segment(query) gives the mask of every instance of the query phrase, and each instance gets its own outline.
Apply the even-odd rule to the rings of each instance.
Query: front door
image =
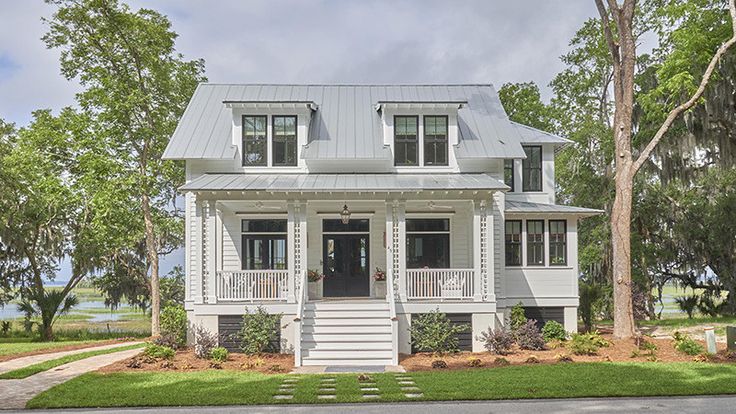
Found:
[[[324,234],[323,239],[323,262],[325,278],[323,283],[324,297],[348,297],[369,296],[369,234]]]

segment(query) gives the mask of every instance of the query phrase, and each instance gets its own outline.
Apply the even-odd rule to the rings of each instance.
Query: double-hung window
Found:
[[[243,166],[267,166],[267,116],[251,116],[245,115],[242,119],[243,131],[242,142],[243,154],[243,158],[242,162]]]
[[[567,264],[566,245],[566,220],[549,220],[549,264],[556,266],[563,266]]]
[[[242,268],[245,270],[282,270],[287,269],[287,220],[283,219],[265,219],[247,220],[241,221],[242,239]]]
[[[504,184],[510,187],[510,192],[514,192],[514,159],[504,159]]]
[[[448,116],[424,116],[424,165],[441,166],[448,166]]]
[[[450,268],[450,228],[449,219],[406,219],[406,267],[411,269],[414,268]]]
[[[523,148],[526,154],[526,158],[522,162],[522,191],[542,191],[542,146],[524,146]]]
[[[273,123],[272,130],[272,166],[297,166],[297,116],[272,116]]]
[[[395,166],[418,166],[418,116],[394,116],[394,142]]]
[[[521,220],[506,220],[505,225],[505,262],[506,266],[521,266],[522,262],[522,224]]]
[[[526,220],[527,240],[527,266],[536,265],[544,265],[544,220]]]

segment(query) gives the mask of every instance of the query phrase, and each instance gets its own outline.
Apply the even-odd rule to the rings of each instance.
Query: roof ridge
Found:
[[[401,86],[414,87],[454,86],[481,86],[492,87],[493,83],[419,83],[415,84],[409,83],[375,83],[377,84],[367,83],[363,84],[359,83],[239,83],[217,82],[201,82],[200,85],[223,86],[302,86],[306,87],[313,86],[355,87],[397,87]]]

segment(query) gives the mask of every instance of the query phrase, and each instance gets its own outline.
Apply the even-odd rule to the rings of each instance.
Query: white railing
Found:
[[[406,269],[407,297],[409,300],[424,299],[473,299],[474,293],[474,288],[473,284],[474,276],[474,269],[433,269],[423,268],[421,269]]]
[[[288,294],[288,270],[247,270],[245,271],[217,271],[217,300],[222,301],[286,301]]]

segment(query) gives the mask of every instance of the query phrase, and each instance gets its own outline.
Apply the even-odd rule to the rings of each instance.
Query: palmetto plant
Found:
[[[74,295],[69,293],[65,290],[45,290],[47,289],[37,290],[33,289],[24,293],[22,301],[18,305],[18,310],[24,313],[27,321],[34,317],[40,317],[39,330],[42,340],[53,340],[53,325],[56,321],[58,317],[67,313],[75,306],[79,303],[78,298]]]

